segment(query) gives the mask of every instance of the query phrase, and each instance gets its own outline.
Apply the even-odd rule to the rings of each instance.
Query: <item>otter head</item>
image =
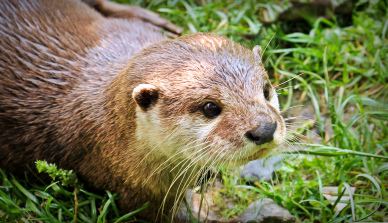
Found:
[[[132,97],[136,104],[136,137],[147,145],[156,154],[185,158],[202,165],[211,165],[215,163],[240,164],[263,156],[284,141],[286,131],[285,122],[280,114],[278,99],[275,90],[271,84],[261,62],[260,51],[256,46],[253,50],[249,50],[225,38],[209,34],[195,34],[173,40],[169,40],[147,48],[134,58],[129,70],[136,76]]]

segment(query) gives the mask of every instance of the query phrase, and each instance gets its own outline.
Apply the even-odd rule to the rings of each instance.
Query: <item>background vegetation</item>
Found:
[[[291,3],[282,1],[237,1],[219,0],[210,2],[204,1],[164,1],[160,0],[140,1],[120,0],[120,2],[135,4],[150,8],[184,28],[185,33],[198,32],[213,32],[226,36],[249,47],[259,44],[264,50],[264,63],[280,96],[282,108],[292,130],[292,150],[284,158],[284,165],[278,170],[270,182],[255,182],[249,185],[232,173],[226,173],[223,178],[227,196],[233,197],[243,203],[254,197],[269,197],[290,211],[296,218],[298,222],[316,222],[387,221],[387,185],[388,111],[387,96],[388,92],[387,49],[388,12],[386,1],[359,1],[353,4],[348,13],[336,13],[327,9],[322,17],[308,11],[301,11],[298,18],[285,19],[281,17],[291,7]],[[95,194],[85,191],[79,182],[62,180],[64,176],[70,177],[71,173],[61,172],[50,185],[34,185],[23,179],[17,179],[2,171],[0,175],[0,221],[30,222],[34,221],[55,222],[72,221],[75,215],[78,222],[120,222],[129,220],[146,205],[121,217],[115,204],[115,196],[108,192]],[[337,212],[334,204],[327,201],[323,195],[323,189],[327,186],[337,186],[339,192],[355,187],[356,191],[345,208]],[[239,212],[238,208],[233,210],[223,210],[225,215],[231,216]],[[42,171],[48,172],[54,167],[43,163]]]

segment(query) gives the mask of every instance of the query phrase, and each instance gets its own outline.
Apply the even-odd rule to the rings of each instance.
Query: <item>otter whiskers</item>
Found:
[[[206,146],[198,152],[193,155],[194,157],[197,153],[198,154],[196,158],[192,159],[191,158],[191,157],[185,159],[185,160],[182,164],[178,164],[182,167],[177,171],[177,173],[172,181],[169,186],[164,197],[159,211],[158,212],[158,216],[160,211],[162,211],[163,214],[164,207],[168,197],[170,191],[173,187],[175,183],[176,183],[178,179],[183,178],[180,180],[184,180],[184,176],[187,174],[187,170],[197,164],[197,161],[201,160],[203,157],[207,155],[206,150],[210,146]],[[177,168],[178,166],[177,164],[173,169]]]
[[[225,148],[217,149],[217,150],[214,154],[210,154],[209,158],[207,160],[203,165],[199,164],[201,167],[198,169],[193,169],[187,178],[188,179],[182,188],[179,184],[178,191],[178,195],[175,199],[173,209],[173,217],[178,210],[179,206],[179,201],[183,199],[183,196],[188,187],[190,182],[193,180],[197,180],[198,184],[194,184],[194,187],[198,186],[201,182],[203,182],[205,175],[202,175],[200,179],[198,179],[200,175],[209,171],[212,169],[217,169],[218,163],[221,157],[219,157],[226,148],[224,147]],[[215,173],[211,179],[215,179],[216,175]],[[181,183],[183,182],[182,180]]]
[[[160,173],[161,172],[165,169],[171,166],[171,165],[175,165],[175,167],[169,171],[171,172],[184,161],[186,161],[186,158],[183,158],[181,155],[191,150],[206,144],[207,143],[202,143],[198,144],[196,143],[198,142],[194,141],[189,144],[193,144],[195,146],[191,146],[191,145],[186,148],[181,149],[183,150],[178,151],[172,155],[158,166],[155,169],[147,178],[144,182],[144,184],[146,184],[150,178],[154,176],[156,173]],[[194,152],[194,156],[195,155],[201,152],[201,150],[198,150]],[[180,162],[176,163],[179,159],[183,159]]]

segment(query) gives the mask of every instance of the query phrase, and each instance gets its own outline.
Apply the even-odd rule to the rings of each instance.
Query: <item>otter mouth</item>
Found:
[[[259,150],[253,153],[253,154],[243,158],[246,159],[244,160],[250,161],[263,158],[266,156],[267,156],[271,149],[267,148],[260,148]]]
[[[251,154],[247,156],[243,156],[238,159],[234,160],[233,159],[231,163],[233,166],[237,165],[235,166],[243,165],[251,161],[264,158],[268,155],[271,150],[270,148],[260,148],[260,149],[252,154]]]

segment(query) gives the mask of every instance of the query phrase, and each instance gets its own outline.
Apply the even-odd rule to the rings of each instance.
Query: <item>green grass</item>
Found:
[[[27,179],[18,179],[0,170],[0,179],[2,183],[0,187],[0,222],[71,222],[96,222],[101,223],[108,222],[127,222],[131,220],[136,220],[135,215],[139,212],[147,208],[147,203],[138,209],[121,216],[115,202],[116,196],[108,191],[102,194],[97,194],[86,191],[77,179],[75,174],[71,171],[58,169],[55,165],[47,163],[43,161],[39,161],[37,165],[38,171],[49,174],[53,181],[51,184],[44,186],[41,184],[29,183]]]
[[[295,105],[312,106],[315,124],[311,126],[311,121],[300,118],[295,125],[302,126],[295,133],[298,138],[303,138],[296,147],[300,151],[285,155],[284,164],[276,173],[274,179],[269,182],[256,182],[249,187],[232,173],[224,173],[225,195],[237,200],[241,205],[232,210],[224,209],[223,214],[232,216],[244,209],[241,207],[256,198],[269,197],[286,208],[301,222],[387,221],[388,199],[386,188],[388,184],[388,133],[388,91],[387,48],[388,14],[386,1],[360,1],[355,5],[350,24],[343,24],[343,18],[334,15],[327,18],[308,17],[303,24],[280,21],[266,26],[261,22],[263,18],[274,17],[290,4],[260,3],[253,1],[217,1],[207,4],[202,4],[191,1],[123,1],[119,2],[133,2],[152,9],[184,28],[186,33],[197,32],[214,32],[226,36],[249,47],[259,44],[265,49],[264,62],[275,86],[278,85],[282,109],[292,111]],[[115,196],[109,193],[95,194],[86,191],[80,186],[63,186],[58,182],[45,186],[37,186],[20,179],[15,179],[9,174],[0,171],[0,221],[30,222],[39,220],[49,222],[73,221],[76,210],[78,222],[118,222],[133,218],[133,212],[121,218],[115,205]],[[356,187],[356,191],[348,206],[338,213],[335,212],[335,205],[330,204],[321,194],[324,186],[338,186],[342,192],[342,188]],[[294,28],[299,25],[303,27],[303,33]],[[78,200],[76,208],[74,206],[75,193]]]

